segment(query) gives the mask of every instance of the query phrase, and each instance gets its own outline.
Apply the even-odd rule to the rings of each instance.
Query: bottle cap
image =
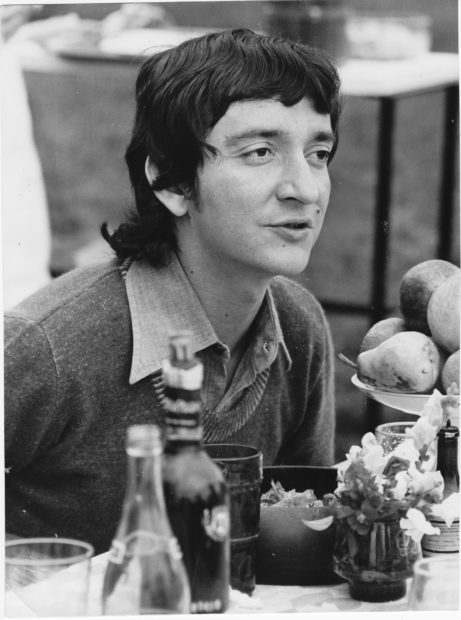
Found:
[[[171,362],[188,362],[192,361],[194,357],[192,349],[192,331],[184,330],[171,335],[169,339],[170,355]]]
[[[454,439],[458,437],[459,437],[459,428],[451,425],[451,422],[448,418],[446,425],[441,428],[438,433],[438,437],[442,439]]]
[[[192,332],[185,330],[171,335],[169,339],[170,353],[170,358],[163,361],[163,373],[167,386],[174,388],[178,388],[188,390],[198,390],[201,388],[203,379],[203,366],[199,359],[195,357],[192,347]]]

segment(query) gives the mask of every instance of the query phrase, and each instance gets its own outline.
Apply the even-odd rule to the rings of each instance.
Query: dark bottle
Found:
[[[230,514],[228,490],[220,469],[210,458],[202,447],[202,429],[200,420],[203,367],[199,360],[192,353],[190,333],[182,332],[170,337],[170,359],[164,366],[165,389],[164,398],[166,440],[163,464],[163,485],[168,514],[173,531],[179,542],[182,551],[191,590],[191,613],[220,613],[225,611],[228,605],[230,576]]]
[[[171,613],[190,613],[190,589],[178,542],[174,537],[168,520],[163,493],[161,475],[161,459],[162,449],[160,431],[156,425],[135,425],[128,428],[127,443],[128,465],[128,484],[121,519],[110,551],[108,564],[104,578],[102,598],[103,614],[118,615],[129,615]]]
[[[448,420],[446,426],[442,427],[438,434],[437,445],[437,470],[441,473],[444,480],[443,500],[449,497],[452,493],[459,492],[458,447],[459,428],[451,425],[450,420]],[[440,528],[440,535],[425,535],[422,540],[422,550],[424,556],[436,556],[442,554],[448,554],[459,553],[459,518],[455,519],[449,528],[442,519],[436,518],[430,518],[432,526]]]

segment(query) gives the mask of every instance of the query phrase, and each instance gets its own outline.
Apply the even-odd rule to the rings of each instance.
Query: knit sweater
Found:
[[[127,426],[140,423],[162,423],[162,409],[149,377],[129,385],[132,349],[131,321],[125,285],[119,268],[114,262],[75,270],[61,277],[8,312],[5,317],[5,390],[6,532],[24,536],[54,536],[78,538],[93,543],[96,554],[108,549],[120,517],[126,482],[126,462],[125,443]],[[303,287],[285,278],[273,278],[271,287],[286,345],[293,362],[289,372],[281,353],[273,364],[259,404],[243,426],[225,437],[227,443],[241,443],[258,447],[263,452],[263,464],[306,464],[329,465],[333,462],[334,416],[332,342],[324,313],[315,298]]]

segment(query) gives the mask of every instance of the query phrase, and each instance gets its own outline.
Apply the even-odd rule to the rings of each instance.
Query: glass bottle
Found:
[[[168,514],[173,531],[179,542],[182,551],[191,589],[191,613],[220,613],[225,611],[228,605],[230,576],[230,522],[229,493],[221,471],[202,447],[202,429],[200,418],[203,365],[192,353],[190,332],[182,332],[170,337],[170,358],[164,366],[165,389],[164,393],[165,431],[166,440],[163,465],[163,485]]]
[[[164,500],[161,476],[161,461],[162,447],[159,427],[152,425],[134,425],[128,428],[127,443],[128,467],[128,481],[121,519],[111,548],[103,585],[103,614],[118,615],[131,615],[165,613],[190,613],[190,590],[180,548],[172,533],[168,519]]]
[[[438,434],[437,445],[437,470],[439,470],[444,480],[443,500],[455,492],[459,492],[458,447],[459,430],[456,426],[452,426],[450,420],[448,420],[446,426],[442,427]],[[436,518],[430,518],[432,526],[440,528],[440,535],[424,535],[422,541],[422,550],[425,557],[451,553],[449,554],[459,553],[459,518],[455,519],[449,528],[442,519]]]

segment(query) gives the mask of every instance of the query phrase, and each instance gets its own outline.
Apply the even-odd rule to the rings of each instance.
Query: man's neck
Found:
[[[250,278],[248,274],[235,274],[222,269],[217,269],[209,265],[188,264],[187,255],[180,254],[179,259],[185,272],[209,319],[220,341],[228,346],[232,355],[240,357],[245,349],[247,333],[261,306],[270,280],[258,280]]]

